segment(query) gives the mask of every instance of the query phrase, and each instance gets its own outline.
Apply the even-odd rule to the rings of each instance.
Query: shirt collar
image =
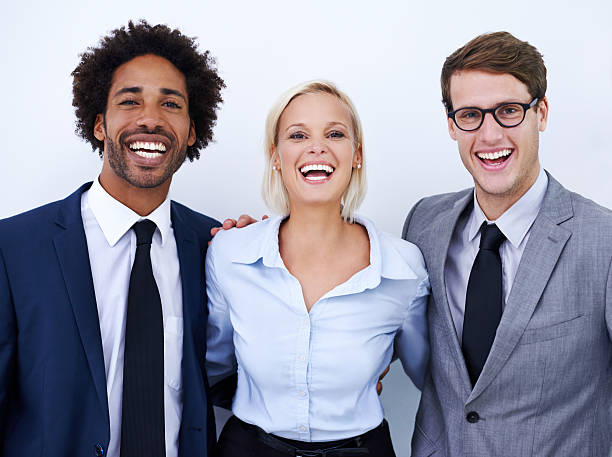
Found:
[[[386,235],[379,233],[372,221],[361,216],[355,216],[355,222],[364,226],[367,230],[370,243],[370,265],[364,271],[361,280],[363,286],[369,288],[377,287],[381,277],[392,279],[413,279],[418,276],[396,248],[390,242],[382,242],[381,238]],[[266,226],[260,233],[251,240],[247,247],[234,255],[233,262],[249,264],[254,263],[261,259],[264,265],[268,267],[284,268],[284,263],[280,255],[278,241],[279,228],[282,222],[287,216],[279,216],[260,222]]]
[[[141,216],[111,196],[101,185],[97,178],[93,183],[87,194],[88,204],[108,243],[112,247],[130,230],[134,223],[144,219],[148,219],[155,223],[158,230],[154,231],[154,239],[159,236],[158,241],[162,247],[171,230],[171,219],[170,200],[167,196],[163,203],[147,216]]]
[[[538,214],[547,189],[548,181],[548,177],[541,167],[538,176],[535,182],[522,197],[507,210],[495,221],[488,221],[477,201],[475,190],[473,196],[474,204],[468,231],[468,240],[472,241],[479,232],[482,222],[495,223],[508,240],[514,247],[518,247],[522,242]]]

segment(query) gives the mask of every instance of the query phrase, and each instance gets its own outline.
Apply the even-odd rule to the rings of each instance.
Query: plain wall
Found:
[[[399,235],[405,215],[421,196],[466,188],[472,181],[460,162],[455,143],[449,138],[439,87],[440,70],[445,57],[477,34],[505,29],[536,46],[543,54],[548,70],[550,113],[547,131],[540,135],[540,157],[545,168],[567,187],[611,208],[612,141],[610,137],[612,90],[612,7],[610,1],[554,2],[402,2],[338,1],[291,2],[285,1],[256,2],[208,1],[164,2],[107,0],[103,2],[49,2],[27,1],[2,3],[3,26],[0,31],[2,105],[0,123],[2,146],[0,192],[0,219],[68,195],[83,182],[97,177],[102,162],[88,145],[75,136],[70,74],[87,46],[95,45],[101,36],[132,19],[145,18],[151,23],[166,23],[198,38],[201,49],[211,49],[227,87],[215,132],[216,142],[203,151],[200,161],[185,164],[175,177],[171,192],[174,199],[218,219],[245,213],[260,217],[266,210],[259,193],[263,164],[262,142],[265,115],[279,94],[292,85],[313,78],[329,78],[352,97],[364,124],[369,191],[360,212],[374,220],[381,229]],[[398,456],[409,456],[409,443],[419,394],[396,363],[385,382],[383,400]]]

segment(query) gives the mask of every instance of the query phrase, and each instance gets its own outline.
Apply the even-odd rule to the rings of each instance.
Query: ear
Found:
[[[281,164],[280,157],[278,153],[275,145],[272,145],[270,148],[272,165],[278,169],[279,170],[280,170]]]
[[[360,144],[357,149],[355,151],[353,155],[353,168],[357,168],[357,165],[362,163],[362,148]]]
[[[456,128],[457,128],[452,118],[447,115],[446,118],[447,116],[448,129],[450,137],[455,141],[457,141],[456,132]]]
[[[549,106],[547,98],[545,96],[540,99],[537,104],[538,108],[537,112],[538,128],[539,131],[542,132],[546,129]]]
[[[102,114],[97,114],[94,124],[94,137],[100,141],[104,141],[106,136],[104,125],[104,118]]]
[[[188,147],[189,146],[193,146],[196,140],[196,134],[195,125],[193,121],[190,121],[190,127],[189,134],[187,142]]]

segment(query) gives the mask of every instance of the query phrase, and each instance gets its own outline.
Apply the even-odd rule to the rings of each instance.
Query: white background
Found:
[[[89,146],[74,135],[74,116],[71,101],[71,74],[86,46],[96,45],[100,36],[132,19],[145,18],[151,23],[165,23],[197,38],[202,49],[211,49],[227,87],[215,134],[216,142],[203,151],[200,161],[185,164],[176,176],[172,190],[173,198],[218,219],[246,212],[259,217],[266,211],[259,192],[263,165],[263,123],[268,110],[282,90],[305,80],[322,77],[333,81],[354,100],[364,125],[369,192],[360,212],[374,220],[381,229],[399,235],[405,215],[416,200],[425,195],[456,190],[472,184],[447,133],[439,86],[440,70],[445,57],[477,34],[505,29],[536,46],[544,56],[548,71],[549,124],[540,141],[541,162],[563,185],[612,208],[610,177],[612,170],[612,34],[612,4],[607,0],[555,1],[366,2],[218,1],[164,2],[107,0],[100,2],[3,1],[0,40],[2,107],[0,111],[1,156],[0,219],[65,196],[98,173],[102,162]],[[383,397],[398,456],[407,456],[418,395],[396,365],[386,380]]]

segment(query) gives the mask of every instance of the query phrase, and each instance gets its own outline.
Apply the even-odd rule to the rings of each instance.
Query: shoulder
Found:
[[[50,203],[42,206],[8,218],[0,220],[0,245],[12,245],[19,244],[23,241],[31,240],[34,238],[39,238],[48,232],[47,228],[54,226],[54,222],[57,217],[62,200]]]
[[[425,197],[415,204],[411,211],[416,216],[423,219],[429,219],[434,217],[441,212],[452,209],[457,202],[470,195],[473,193],[473,188],[468,188],[457,192],[440,194],[431,196]]]
[[[373,222],[360,216],[359,222],[364,224],[370,233],[370,243],[378,243],[378,248],[380,252],[381,270],[381,275],[390,279],[418,279],[421,281],[427,277],[427,273],[423,256],[420,250],[415,244],[383,231],[378,230]]]
[[[547,217],[558,223],[563,227],[568,228],[574,235],[607,241],[612,246],[612,211],[579,194],[566,189],[549,175],[549,185],[542,206],[541,212]]]
[[[221,225],[221,223],[213,218],[209,217],[173,200],[171,204],[173,220],[173,224],[182,224],[195,232],[202,243],[203,242],[208,243],[211,238],[210,231],[213,227],[217,227]]]
[[[612,210],[600,205],[593,201],[584,197],[581,195],[573,192],[569,192],[572,199],[572,204],[574,211],[574,217],[599,225],[610,227],[612,227]]]
[[[247,263],[256,261],[262,254],[263,250],[268,243],[272,241],[271,237],[278,236],[278,226],[280,222],[277,218],[270,218],[265,220],[257,222],[243,228],[234,228],[227,230],[222,230],[217,233],[213,239],[209,248],[209,257],[216,259],[225,259],[228,261],[238,261]]]
[[[561,226],[568,228],[572,233],[573,242],[576,246],[580,246],[583,253],[589,255],[589,253],[598,252],[603,257],[612,258],[612,211],[576,193],[570,192],[572,203],[573,217]]]
[[[416,272],[419,277],[425,276],[426,272],[424,259],[420,249],[415,244],[385,232],[379,232],[379,238],[381,242],[381,251],[385,256],[397,255]]]
[[[402,232],[402,237],[406,239],[413,239],[415,234],[435,224],[438,219],[442,217],[449,211],[453,210],[458,203],[467,201],[473,193],[473,188],[468,188],[458,192],[441,194],[423,198],[414,205],[407,216],[405,220]]]
[[[210,228],[221,225],[221,223],[215,219],[198,212],[182,204],[172,200],[172,209],[178,214],[191,224],[194,224],[194,229],[206,228]]]

